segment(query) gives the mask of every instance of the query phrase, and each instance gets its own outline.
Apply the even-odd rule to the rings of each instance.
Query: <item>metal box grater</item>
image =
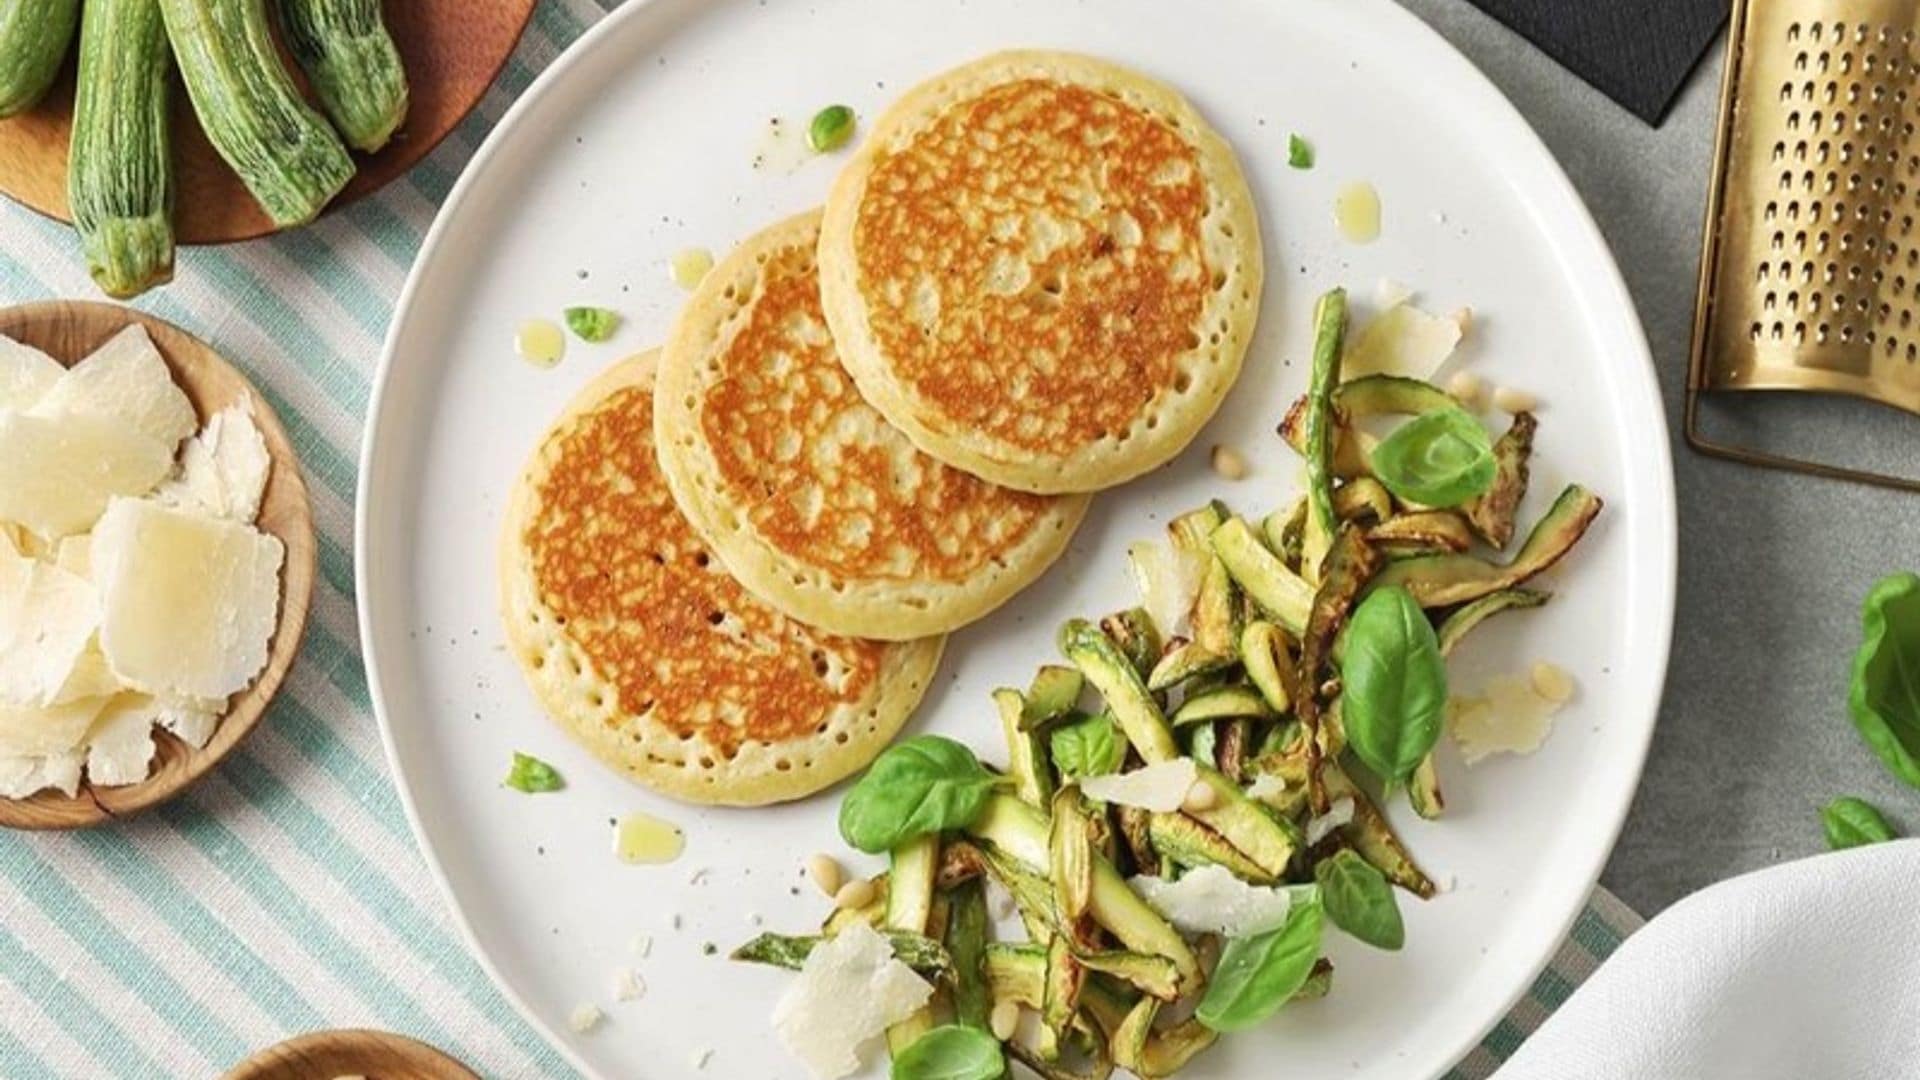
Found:
[[[1698,394],[1728,391],[1816,391],[1855,395],[1920,414],[1920,91],[1920,0],[1737,0],[1733,9],[1687,390],[1685,425],[1688,442],[1704,452],[1755,463],[1920,491],[1920,479],[1877,474],[1789,458],[1712,440],[1698,426]]]

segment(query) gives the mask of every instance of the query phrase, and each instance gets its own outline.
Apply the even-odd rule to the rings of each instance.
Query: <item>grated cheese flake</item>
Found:
[[[1172,760],[1153,764],[1125,773],[1089,777],[1082,781],[1082,790],[1089,797],[1106,802],[1161,812],[1179,810],[1198,776],[1192,759],[1177,758]]]
[[[1355,803],[1351,797],[1342,797],[1331,802],[1326,813],[1312,818],[1308,821],[1305,831],[1305,840],[1308,847],[1313,847],[1334,831],[1348,824],[1354,819]]]
[[[783,1043],[817,1080],[836,1080],[861,1069],[864,1049],[891,1025],[913,1014],[929,1000],[934,989],[894,956],[886,939],[865,923],[855,922],[811,950],[795,982],[786,990],[775,1009],[772,1022]]]

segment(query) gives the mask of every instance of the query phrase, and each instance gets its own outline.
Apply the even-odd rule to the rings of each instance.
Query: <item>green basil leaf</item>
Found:
[[[563,778],[553,766],[533,756],[514,751],[509,773],[504,781],[506,786],[525,793],[547,793],[561,790],[565,786]]]
[[[1826,838],[1831,849],[1838,850],[1896,839],[1897,835],[1878,810],[1870,804],[1856,797],[1846,796],[1834,799],[1823,807],[1820,812]]]
[[[1056,768],[1067,778],[1076,779],[1112,773],[1119,769],[1125,758],[1127,743],[1113,720],[1105,714],[1098,714],[1058,726],[1051,732],[1049,747]]]
[[[1363,763],[1383,779],[1392,782],[1404,781],[1434,746],[1441,733],[1448,693],[1446,671],[1434,628],[1412,594],[1397,585],[1373,590],[1355,611],[1346,630],[1342,663],[1342,719],[1348,743]]]
[[[1296,901],[1282,926],[1262,934],[1228,940],[1195,1014],[1202,1024],[1219,1033],[1249,1029],[1273,1015],[1307,982],[1319,954],[1324,921],[1320,899],[1312,895]]]
[[[1328,918],[1345,932],[1365,943],[1389,951],[1400,949],[1404,943],[1404,925],[1392,887],[1381,872],[1350,849],[1344,849],[1315,865],[1315,875]]]
[[[920,735],[901,742],[880,755],[859,782],[849,791],[840,808],[839,825],[843,838],[856,849],[875,854],[889,851],[905,840],[970,824],[981,811],[997,781],[966,746],[941,736]]]
[[[998,1080],[1006,1071],[1006,1064],[1000,1042],[991,1035],[975,1027],[946,1025],[934,1028],[922,1035],[894,1059],[890,1074],[891,1080]]]
[[[1447,407],[1421,414],[1398,427],[1375,448],[1370,461],[1375,475],[1393,494],[1403,500],[1432,507],[1455,507],[1485,493],[1496,479],[1497,467],[1491,440],[1479,421],[1460,407]]]
[[[1863,605],[1863,641],[1854,658],[1848,704],[1855,726],[1886,767],[1909,784],[1920,788],[1920,576],[1904,571],[1880,580],[1869,593]]]
[[[600,343],[609,339],[619,327],[620,315],[611,309],[587,306],[577,306],[564,309],[564,318],[569,329],[581,340],[590,343]]]
[[[1288,162],[1291,167],[1297,169],[1310,169],[1314,166],[1315,156],[1312,146],[1304,138],[1297,134],[1291,134],[1288,141]]]

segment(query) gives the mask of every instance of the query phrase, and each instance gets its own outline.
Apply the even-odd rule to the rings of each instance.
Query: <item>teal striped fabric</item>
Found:
[[[165,808],[128,823],[77,834],[9,835],[0,848],[0,1078],[209,1077],[263,1046],[313,1029],[363,1026],[394,1030],[440,1045],[490,1077],[563,1077],[573,1073],[498,994],[464,948],[413,842],[385,767],[356,639],[351,544],[356,454],[379,346],[406,273],[438,205],[493,124],[543,67],[617,0],[544,0],[510,65],[474,115],[425,162],[386,190],[299,231],[236,246],[182,250],[176,282],[136,304],[201,336],[247,371],[286,424],[311,482],[321,572],[303,656],[259,731],[214,774]],[[69,229],[0,200],[0,303],[96,295]],[[1558,963],[1456,1076],[1485,1076],[1638,920],[1600,893]]]

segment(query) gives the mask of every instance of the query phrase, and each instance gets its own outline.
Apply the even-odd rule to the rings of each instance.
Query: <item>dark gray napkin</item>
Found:
[[[1534,44],[1576,74],[1650,124],[1658,125],[1687,77],[1730,15],[1730,0],[1470,0]]]

